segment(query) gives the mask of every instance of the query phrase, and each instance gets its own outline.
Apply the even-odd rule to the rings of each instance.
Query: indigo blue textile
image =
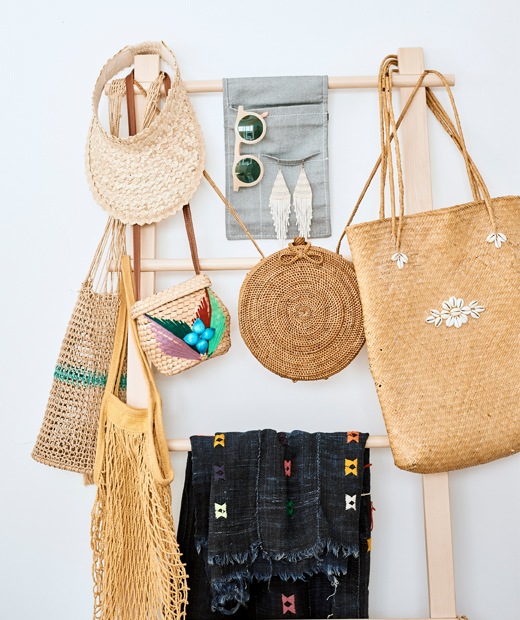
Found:
[[[199,620],[232,614],[237,618],[368,618],[368,590],[371,510],[370,497],[369,451],[365,449],[367,435],[359,433],[278,433],[272,429],[242,433],[224,433],[209,437],[192,437],[192,456],[188,460],[178,537],[189,577],[189,596],[188,617]]]

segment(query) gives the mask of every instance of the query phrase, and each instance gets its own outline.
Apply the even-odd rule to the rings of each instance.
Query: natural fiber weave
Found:
[[[184,282],[162,291],[135,303],[131,310],[131,317],[136,320],[141,345],[151,363],[162,373],[166,375],[177,374],[209,359],[226,353],[231,346],[230,331],[230,318],[228,310],[211,288],[211,281],[206,275],[200,274]],[[168,343],[163,343],[157,333],[158,328],[155,319],[182,323],[189,326],[190,331],[201,307],[205,302],[210,305],[211,327],[216,327],[214,339],[219,341],[215,349],[212,345],[212,339],[207,353],[201,354],[189,349],[188,345],[182,342],[190,358],[185,358],[167,351]],[[214,324],[219,315],[221,319],[220,328]]]
[[[176,539],[171,507],[172,500],[170,486],[173,476],[162,420],[161,401],[149,367],[139,346],[135,324],[132,320],[131,327],[139,358],[149,389],[149,401],[146,409],[135,409],[119,400],[114,392],[118,376],[122,370],[127,331],[127,309],[133,302],[129,261],[126,256],[123,263],[125,295],[119,316],[116,340],[101,415],[94,478],[98,488],[92,515],[92,539],[95,606],[93,618],[100,620],[158,619],[165,620],[182,620],[185,616],[187,597],[187,578]]]
[[[96,201],[112,216],[127,224],[147,224],[159,221],[181,209],[192,197],[199,185],[204,167],[205,153],[202,132],[181,79],[179,69],[173,53],[163,43],[150,42],[125,48],[108,61],[101,71],[94,90],[93,99],[93,116],[89,132],[86,156],[87,177]],[[168,65],[171,72],[171,85],[163,108],[147,127],[133,136],[122,138],[107,134],[100,124],[97,111],[102,92],[107,82],[120,71],[132,65],[137,54],[159,54]]]
[[[352,265],[338,254],[313,246],[302,238],[297,238],[288,247],[265,258],[247,274],[240,291],[238,313],[240,332],[247,346],[260,363],[274,373],[295,381],[325,379],[345,368],[356,357],[364,342],[362,312],[355,272]]]
[[[108,264],[112,262],[117,268],[124,249],[125,237],[124,225],[110,218],[87,276],[82,285],[66,331],[54,372],[54,377],[43,421],[32,455],[35,460],[48,465],[85,474],[91,476],[93,472],[100,408],[107,377],[114,340],[119,305],[118,280],[117,274],[108,275]],[[126,385],[126,377],[123,372],[121,380],[122,398]]]
[[[448,131],[465,158],[475,201],[467,204],[405,216],[385,218],[383,202],[381,219],[346,228],[358,279],[362,301],[369,362],[381,405],[395,463],[399,468],[422,473],[444,472],[487,462],[520,451],[520,303],[520,197],[512,196],[491,199],[481,176],[467,153],[455,106],[455,125],[436,99],[428,90],[428,105]],[[439,311],[448,309],[455,301],[466,310],[454,312],[466,319],[444,323]],[[488,234],[504,233],[507,240],[503,245],[491,243]],[[406,254],[407,262],[399,268],[395,262],[396,242],[398,251]],[[399,185],[403,178],[398,165]],[[472,301],[477,311],[469,312]]]

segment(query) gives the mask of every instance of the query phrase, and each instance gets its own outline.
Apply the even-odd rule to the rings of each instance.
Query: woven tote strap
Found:
[[[341,234],[336,247],[336,253],[340,254],[341,244],[346,234],[347,229],[351,224],[379,168],[382,163],[383,155],[381,152],[363,188],[350,216]],[[424,73],[419,78],[402,110],[400,115],[395,124],[395,129],[397,130],[405,116],[425,78],[426,74]],[[393,131],[388,138],[388,141],[390,142],[395,138]]]
[[[94,255],[87,277],[99,291],[117,291],[118,276],[109,269],[110,264],[115,265],[115,270],[119,272],[120,260],[126,249],[126,226],[114,218],[109,217],[103,235]],[[109,107],[109,125],[111,135],[119,135],[121,113],[121,102],[125,94],[125,80],[119,79],[111,82],[108,95]]]
[[[434,74],[441,80],[448,95],[454,116],[457,133],[449,132],[449,122],[451,122],[447,113],[438,100],[432,101],[434,107],[439,113],[434,115],[440,121],[441,125],[450,136],[463,155],[470,183],[473,175],[480,189],[480,194],[486,206],[491,226],[495,235],[497,232],[497,223],[493,205],[489,191],[483,179],[471,158],[469,154],[465,143],[461,124],[458,111],[452,91],[444,75],[438,71],[434,70],[426,70],[425,74]],[[448,125],[442,122],[442,118],[447,119]]]
[[[392,165],[389,151],[390,143],[397,138],[397,130],[427,74],[434,74],[438,76],[446,90],[454,113],[456,127],[443,107],[433,93],[430,88],[426,88],[427,101],[429,107],[441,125],[452,139],[464,158],[471,190],[475,201],[484,200],[493,232],[497,233],[497,224],[493,206],[488,189],[467,150],[462,133],[462,128],[452,91],[443,74],[434,70],[425,70],[418,80],[397,120],[392,120],[393,112],[390,108],[392,84],[390,69],[386,79],[382,79],[380,74],[380,85],[379,90],[381,107],[380,116],[382,152],[375,164],[341,235],[335,251],[340,254],[341,244],[346,234],[347,229],[351,224],[372,181],[381,165],[381,174],[383,178]],[[399,192],[401,202],[399,212],[399,221],[396,226],[395,202],[391,208],[393,217],[392,231],[398,248],[399,244],[404,214],[404,189],[400,185]],[[380,192],[380,219],[385,218],[384,207],[384,182],[382,177]],[[387,59],[397,59],[394,55],[383,60],[382,69],[386,62],[389,70],[391,65]],[[399,182],[399,161],[398,163],[398,183],[402,182],[402,174]],[[389,192],[392,197],[392,185]]]
[[[426,89],[426,97],[427,105],[439,122],[450,136],[461,153],[464,148],[454,125],[450,118],[433,92],[428,86]],[[481,191],[482,187],[486,187],[484,182],[479,172],[469,154],[468,159],[471,171],[470,178],[470,182],[472,194],[476,202],[483,200],[483,195]]]

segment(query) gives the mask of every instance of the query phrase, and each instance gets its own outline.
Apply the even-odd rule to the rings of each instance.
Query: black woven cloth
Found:
[[[178,537],[189,577],[188,618],[202,620],[223,614],[243,618],[368,618],[368,592],[371,522],[369,451],[365,449],[367,433],[307,433],[300,430],[282,434],[270,429],[242,433],[219,433],[212,437],[192,436],[192,456],[188,461]]]

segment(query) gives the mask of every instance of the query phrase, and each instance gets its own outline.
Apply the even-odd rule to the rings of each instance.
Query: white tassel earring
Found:
[[[293,197],[294,207],[299,234],[306,239],[309,237],[312,217],[312,190],[302,163],[300,175],[299,175]]]
[[[291,203],[291,196],[280,168],[276,177],[271,193],[269,201],[269,205],[278,241],[284,241],[287,237],[287,233],[288,229]]]

